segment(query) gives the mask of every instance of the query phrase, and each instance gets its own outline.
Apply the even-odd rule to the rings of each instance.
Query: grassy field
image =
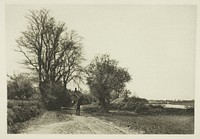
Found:
[[[165,114],[159,115],[158,114],[152,115],[148,115],[138,114],[133,112],[127,111],[120,111],[114,110],[116,111],[110,111],[110,113],[106,114],[100,115],[97,113],[95,108],[91,106],[87,106],[87,108],[85,108],[85,112],[106,121],[111,122],[119,126],[125,127],[125,128],[129,127],[129,130],[134,130],[138,131],[143,134],[194,134],[194,115],[192,114],[186,115],[182,114],[180,115],[172,114],[174,115],[169,114]]]
[[[170,115],[165,115],[167,116],[161,115],[162,116],[156,115],[158,116],[139,115],[129,116],[112,115],[108,116],[100,116],[99,118],[103,119],[107,121],[112,122],[118,125],[118,126],[129,127],[130,130],[136,130],[142,132],[140,133],[149,134],[194,134],[194,116],[186,116],[180,115],[182,116]]]

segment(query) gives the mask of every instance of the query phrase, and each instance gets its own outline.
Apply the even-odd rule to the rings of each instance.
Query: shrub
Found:
[[[119,98],[111,102],[111,108],[115,109],[124,110],[128,110],[133,111],[138,107],[143,105],[148,104],[148,101],[145,99],[137,97],[132,97],[130,98],[125,98],[127,99],[121,98]]]
[[[72,105],[72,101],[68,91],[62,86],[63,85],[59,83],[57,84],[47,84],[44,86],[46,91],[44,92],[45,94],[44,99],[45,105],[48,110],[57,110],[61,108],[62,107],[67,107]]]
[[[20,74],[11,76],[9,76],[11,80],[10,79],[7,83],[7,93],[8,99],[29,99],[32,95],[36,93],[36,89],[33,87],[33,83],[32,79],[27,75],[29,74],[21,73]]]

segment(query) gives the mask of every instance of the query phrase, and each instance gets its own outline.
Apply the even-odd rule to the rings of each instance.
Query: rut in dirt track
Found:
[[[29,122],[27,127],[21,131],[21,133],[26,134],[137,134],[137,132],[133,131],[130,132],[128,129],[120,127],[117,126],[112,123],[107,122],[99,119],[95,117],[81,116],[79,116],[64,114],[60,112],[45,112],[43,115]]]

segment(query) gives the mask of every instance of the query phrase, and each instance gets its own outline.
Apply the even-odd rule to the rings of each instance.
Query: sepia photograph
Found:
[[[192,5],[124,4],[33,4],[5,4],[5,29],[6,61],[7,115],[7,134],[113,134],[150,135],[154,134],[169,135],[195,135],[195,53],[196,45],[197,13],[197,5]]]

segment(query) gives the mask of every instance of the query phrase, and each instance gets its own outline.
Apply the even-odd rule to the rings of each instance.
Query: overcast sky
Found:
[[[195,62],[195,41],[196,6],[175,6],[153,5],[68,5],[6,5],[6,35],[7,57],[7,74],[13,74],[14,72],[23,72],[22,68],[23,66],[18,63],[23,59],[22,55],[13,51],[16,47],[16,43],[15,40],[20,36],[20,32],[26,30],[27,21],[24,17],[28,12],[29,9],[38,9],[45,8],[50,10],[50,15],[54,16],[56,20],[65,22],[68,28],[76,30],[80,36],[84,37],[83,43],[84,49],[84,54],[88,63],[93,59],[95,55],[105,53],[110,54],[111,58],[118,60],[120,65],[127,68],[133,79],[131,83],[127,84],[127,88],[138,95],[140,97],[151,99],[194,99],[194,80],[195,74],[194,70]]]

